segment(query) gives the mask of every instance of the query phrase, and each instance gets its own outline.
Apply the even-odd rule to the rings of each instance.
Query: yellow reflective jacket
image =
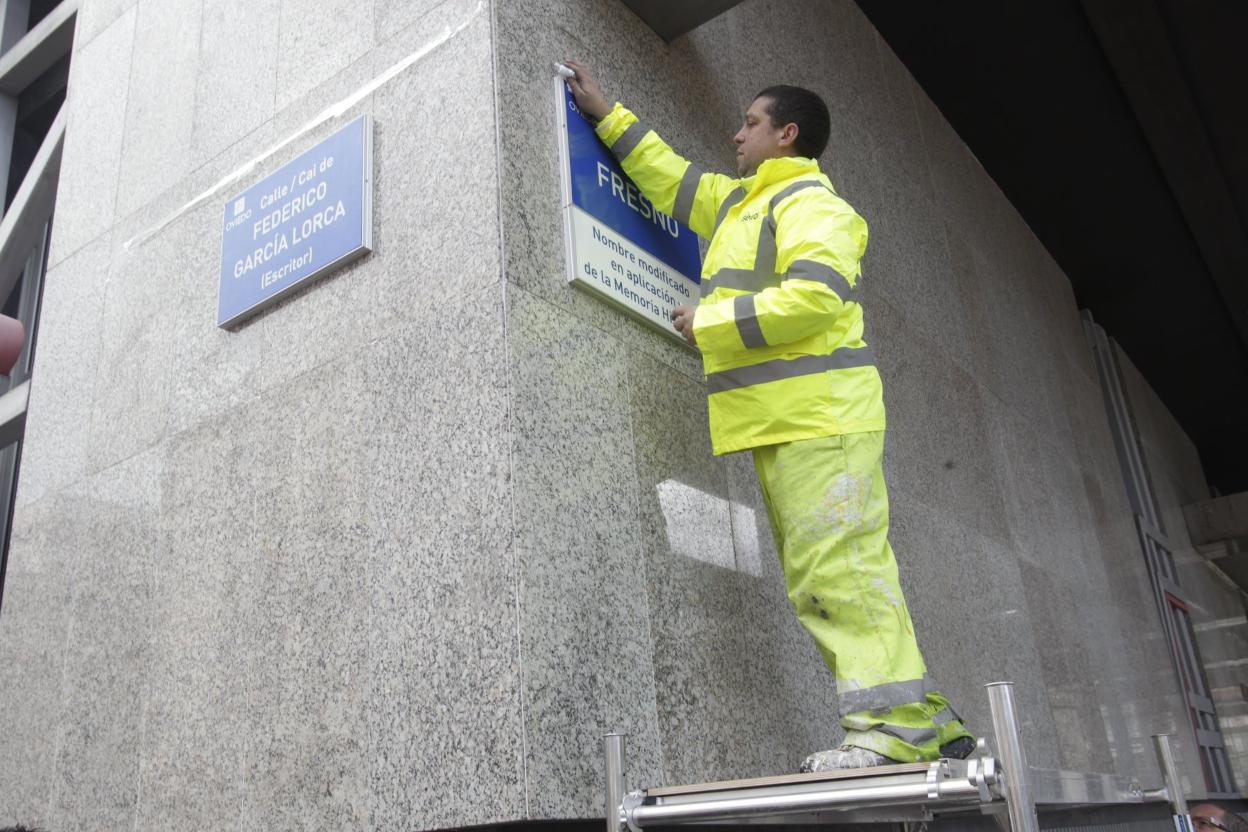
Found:
[[[711,241],[701,273],[701,298],[693,324],[706,375],[711,438],[715,455],[826,435],[884,430],[885,424],[881,379],[863,335],[863,314],[857,299],[860,264],[867,242],[867,223],[839,196],[813,159],[789,157],[766,160],[752,177],[740,179],[703,171],[680,156],[619,103],[596,127],[599,136],[656,208],[687,224],[695,232]]]

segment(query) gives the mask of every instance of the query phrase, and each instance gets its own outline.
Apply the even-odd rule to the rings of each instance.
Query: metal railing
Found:
[[[843,771],[800,774],[625,792],[625,735],[605,735],[607,832],[641,832],[647,827],[687,824],[741,823],[810,824],[930,821],[940,817],[967,813],[997,815],[1002,826],[1014,832],[1039,832],[1037,806],[1066,807],[1171,802],[1178,830],[1191,829],[1168,735],[1154,735],[1155,748],[1164,781],[1162,788],[1146,790],[1127,777],[1031,767],[1026,762],[1011,682],[986,685],[998,754],[993,756],[982,738],[974,755],[966,760],[948,760]]]

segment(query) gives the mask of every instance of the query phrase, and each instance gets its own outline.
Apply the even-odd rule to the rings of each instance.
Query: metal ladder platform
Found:
[[[611,733],[605,737],[607,832],[640,832],[648,827],[688,824],[770,824],[919,823],[960,815],[991,815],[1009,832],[1039,832],[1037,807],[1078,807],[1170,802],[1177,830],[1191,829],[1167,734],[1153,736],[1165,786],[1147,791],[1126,777],[1029,767],[1023,751],[1011,683],[987,685],[998,755],[993,756],[982,738],[971,758],[805,774],[795,774],[645,789],[624,793],[625,737]]]

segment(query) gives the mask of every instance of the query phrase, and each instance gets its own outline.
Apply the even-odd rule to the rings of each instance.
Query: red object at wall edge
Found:
[[[8,316],[0,315],[0,375],[8,375],[16,364],[22,352],[25,342],[25,331],[21,322]]]

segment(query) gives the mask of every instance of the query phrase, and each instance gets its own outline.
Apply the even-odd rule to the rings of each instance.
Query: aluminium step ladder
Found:
[[[1165,786],[1146,791],[1127,777],[1031,767],[1025,761],[1011,682],[986,685],[999,757],[991,754],[982,738],[976,753],[966,760],[943,759],[933,762],[646,789],[624,793],[625,736],[611,733],[605,736],[607,832],[641,832],[648,827],[684,824],[824,824],[884,822],[901,823],[930,821],[957,815],[992,815],[1009,832],[1039,832],[1037,806],[1064,808],[1170,802],[1177,831],[1192,829],[1168,735],[1154,735],[1154,743]]]

